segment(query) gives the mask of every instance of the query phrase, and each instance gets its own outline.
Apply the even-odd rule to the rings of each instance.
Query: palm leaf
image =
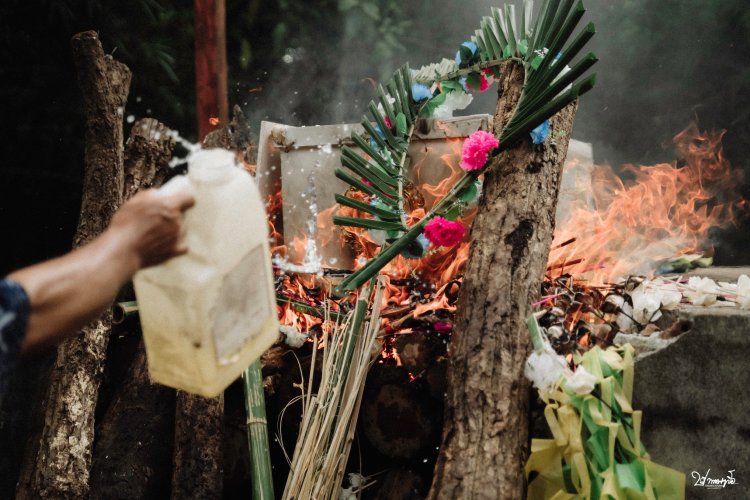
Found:
[[[376,99],[368,104],[368,114],[360,121],[369,139],[356,132],[352,132],[352,139],[362,154],[349,147],[342,148],[341,162],[354,176],[340,169],[336,169],[336,176],[356,189],[369,195],[395,211],[386,213],[353,199],[342,196],[336,198],[339,203],[378,218],[334,217],[335,224],[344,226],[406,231],[403,190],[404,169],[408,160],[407,151],[414,129],[414,125],[420,110],[428,101],[414,102],[411,91],[412,85],[411,71],[406,65],[398,69],[386,84],[378,86]]]

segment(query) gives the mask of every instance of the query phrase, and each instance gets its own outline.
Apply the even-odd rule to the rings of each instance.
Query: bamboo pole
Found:
[[[252,489],[252,500],[272,500],[274,497],[266,414],[264,394],[260,360],[256,360],[246,369],[243,375],[243,384],[245,396],[245,403],[247,414],[247,428],[251,467]]]

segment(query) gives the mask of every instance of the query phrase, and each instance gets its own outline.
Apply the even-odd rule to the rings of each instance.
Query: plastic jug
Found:
[[[234,165],[234,155],[220,148],[195,152],[189,158],[187,175],[173,178],[161,190],[193,189],[196,205],[185,213],[185,225],[188,253],[158,266],[138,271],[134,281],[151,379],[158,383],[207,397],[219,395],[250,364],[278,339],[279,334],[268,239],[268,230],[264,205],[254,181],[248,173]]]

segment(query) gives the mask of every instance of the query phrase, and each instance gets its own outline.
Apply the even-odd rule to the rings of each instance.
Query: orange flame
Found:
[[[454,312],[456,291],[468,257],[469,245],[468,236],[459,245],[449,248],[430,248],[422,259],[410,259],[403,256],[396,257],[382,272],[386,279],[386,287],[383,297],[383,312],[393,311],[398,312],[398,307],[411,306],[405,313],[416,317],[439,309]],[[436,155],[427,147],[416,156],[412,169],[419,193],[424,199],[424,206],[408,206],[407,223],[412,226],[424,217],[428,209],[448,191],[462,173],[459,165],[462,140],[448,140],[451,151],[440,156],[440,162],[434,162]],[[353,227],[341,228],[332,224],[332,216],[367,217],[368,215],[347,207],[335,206],[321,211],[318,215],[316,242],[319,248],[336,244],[342,255],[353,253],[353,268],[358,269],[377,254],[381,246],[373,232],[366,229]],[[287,255],[293,262],[298,262],[304,254],[307,241],[306,236],[297,236],[287,245],[280,244],[273,248],[274,254]],[[303,315],[287,306],[281,306],[280,321],[284,324],[303,328],[321,321],[317,318]],[[295,275],[292,279],[286,280],[282,287],[295,297],[306,297],[306,292],[300,285],[301,276]],[[366,203],[369,199],[364,193],[351,189],[346,195]],[[461,220],[468,227],[472,222],[475,210],[466,210]],[[278,227],[271,223],[272,234],[278,241],[282,240]],[[280,210],[280,195],[268,203]],[[429,177],[440,179],[434,186],[428,182]],[[391,321],[386,318],[383,324],[386,330]],[[333,263],[324,262],[324,266],[338,267]],[[431,176],[425,169],[434,170]]]
[[[608,166],[595,166],[592,176],[593,207],[580,202],[571,209],[561,226],[556,229],[547,271],[553,276],[569,273],[595,284],[603,284],[631,274],[650,274],[658,261],[693,252],[711,255],[713,250],[708,241],[708,229],[727,225],[736,220],[739,211],[747,208],[747,202],[741,199],[737,191],[741,172],[733,170],[724,155],[721,141],[725,131],[703,133],[693,124],[674,138],[679,160],[675,163],[650,166],[626,165],[623,170],[634,179],[625,182]],[[565,169],[575,168],[576,164],[568,164]]]

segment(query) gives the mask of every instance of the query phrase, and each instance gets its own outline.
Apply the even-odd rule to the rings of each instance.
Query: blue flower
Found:
[[[414,241],[403,250],[402,249],[401,255],[408,259],[413,259],[422,258],[425,254],[430,244],[430,243],[424,235],[425,234],[420,234]]]
[[[538,145],[544,143],[547,138],[549,134],[549,123],[546,119],[543,123],[531,131],[530,134],[533,144]]]
[[[460,44],[464,47],[468,48],[471,52],[471,57],[477,54],[477,45],[471,41],[467,41]],[[456,54],[455,60],[456,64],[460,66],[462,64],[461,49]],[[468,62],[468,58],[467,61],[462,62]]]
[[[463,76],[459,78],[459,82],[463,88],[466,93],[470,93],[472,91],[471,90],[468,86],[467,81],[467,77],[465,76]]]
[[[432,97],[432,93],[428,87],[421,84],[416,83],[411,86],[412,99],[416,102],[420,102],[424,100]]]
[[[432,93],[428,87],[419,83],[414,83],[411,87],[411,96],[414,102],[418,102],[423,101],[432,97]]]
[[[375,124],[374,127],[375,131],[382,140],[385,140],[385,136],[384,132],[380,128],[379,124]],[[373,149],[377,150],[381,150],[379,145],[375,140],[374,138],[370,138],[369,143]]]

